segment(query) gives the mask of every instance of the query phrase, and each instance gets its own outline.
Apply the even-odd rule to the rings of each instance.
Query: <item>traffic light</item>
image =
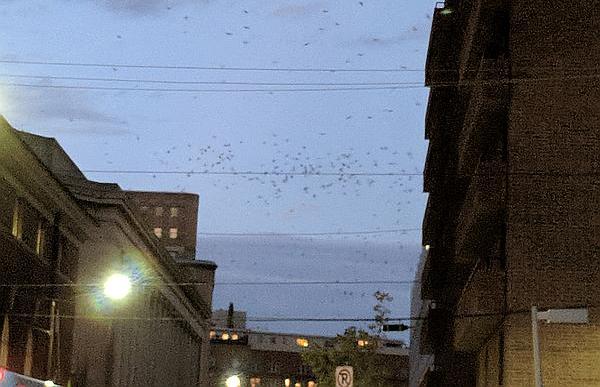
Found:
[[[384,324],[383,327],[383,331],[386,332],[395,332],[404,331],[410,328],[410,327],[404,324]]]

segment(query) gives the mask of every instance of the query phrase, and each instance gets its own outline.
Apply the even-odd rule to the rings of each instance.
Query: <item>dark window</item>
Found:
[[[60,272],[66,275],[72,280],[76,279],[77,270],[78,252],[76,246],[63,236],[61,239],[59,268]]]
[[[5,179],[0,179],[0,224],[4,226],[10,230],[12,227],[13,213],[16,201],[16,194],[14,190],[8,183]]]

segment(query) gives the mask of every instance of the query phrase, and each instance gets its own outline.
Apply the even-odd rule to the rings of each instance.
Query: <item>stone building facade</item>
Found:
[[[73,300],[75,293],[74,284],[80,271],[78,264],[82,248],[96,228],[94,219],[75,199],[69,191],[19,137],[16,131],[0,116],[0,328],[1,332],[0,355],[0,367],[19,374],[42,380],[54,380],[61,383],[68,381],[73,343],[72,330],[74,321],[70,319],[60,320],[61,325],[57,326],[57,315],[74,315],[75,305],[64,300]]]
[[[3,319],[0,364],[13,372],[72,386],[208,386],[210,314],[216,265],[208,261],[174,259],[158,240],[149,233],[126,193],[115,184],[94,182],[87,179],[55,140],[15,130],[2,118],[0,129],[2,151],[0,157],[0,205],[2,220],[0,231],[3,273],[0,290],[0,310]],[[118,301],[110,300],[103,294],[102,283],[112,273],[126,274],[132,282],[132,289],[125,299]]]
[[[540,324],[542,374],[546,386],[600,386],[600,370],[594,363],[600,356],[600,309],[600,183],[600,83],[596,68],[600,55],[600,9],[590,1],[549,2],[538,0],[448,0],[435,8],[427,61],[426,84],[431,88],[425,130],[429,145],[423,186],[429,197],[424,221],[423,244],[430,248],[424,262],[420,298],[432,301],[426,312],[420,341],[421,351],[434,357],[434,366],[419,379],[426,386],[530,386],[534,384],[530,307],[536,305],[540,310],[585,307],[589,310],[590,325]]]

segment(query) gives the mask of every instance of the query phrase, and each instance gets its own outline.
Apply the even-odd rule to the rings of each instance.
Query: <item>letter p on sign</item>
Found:
[[[353,368],[350,366],[337,366],[335,373],[336,387],[353,387]]]

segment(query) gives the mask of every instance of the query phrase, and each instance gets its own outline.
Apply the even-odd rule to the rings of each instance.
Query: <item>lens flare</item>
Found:
[[[128,276],[119,273],[115,273],[110,276],[106,281],[104,285],[104,294],[108,297],[114,300],[118,300],[122,299],[128,295],[131,289],[131,282]]]

